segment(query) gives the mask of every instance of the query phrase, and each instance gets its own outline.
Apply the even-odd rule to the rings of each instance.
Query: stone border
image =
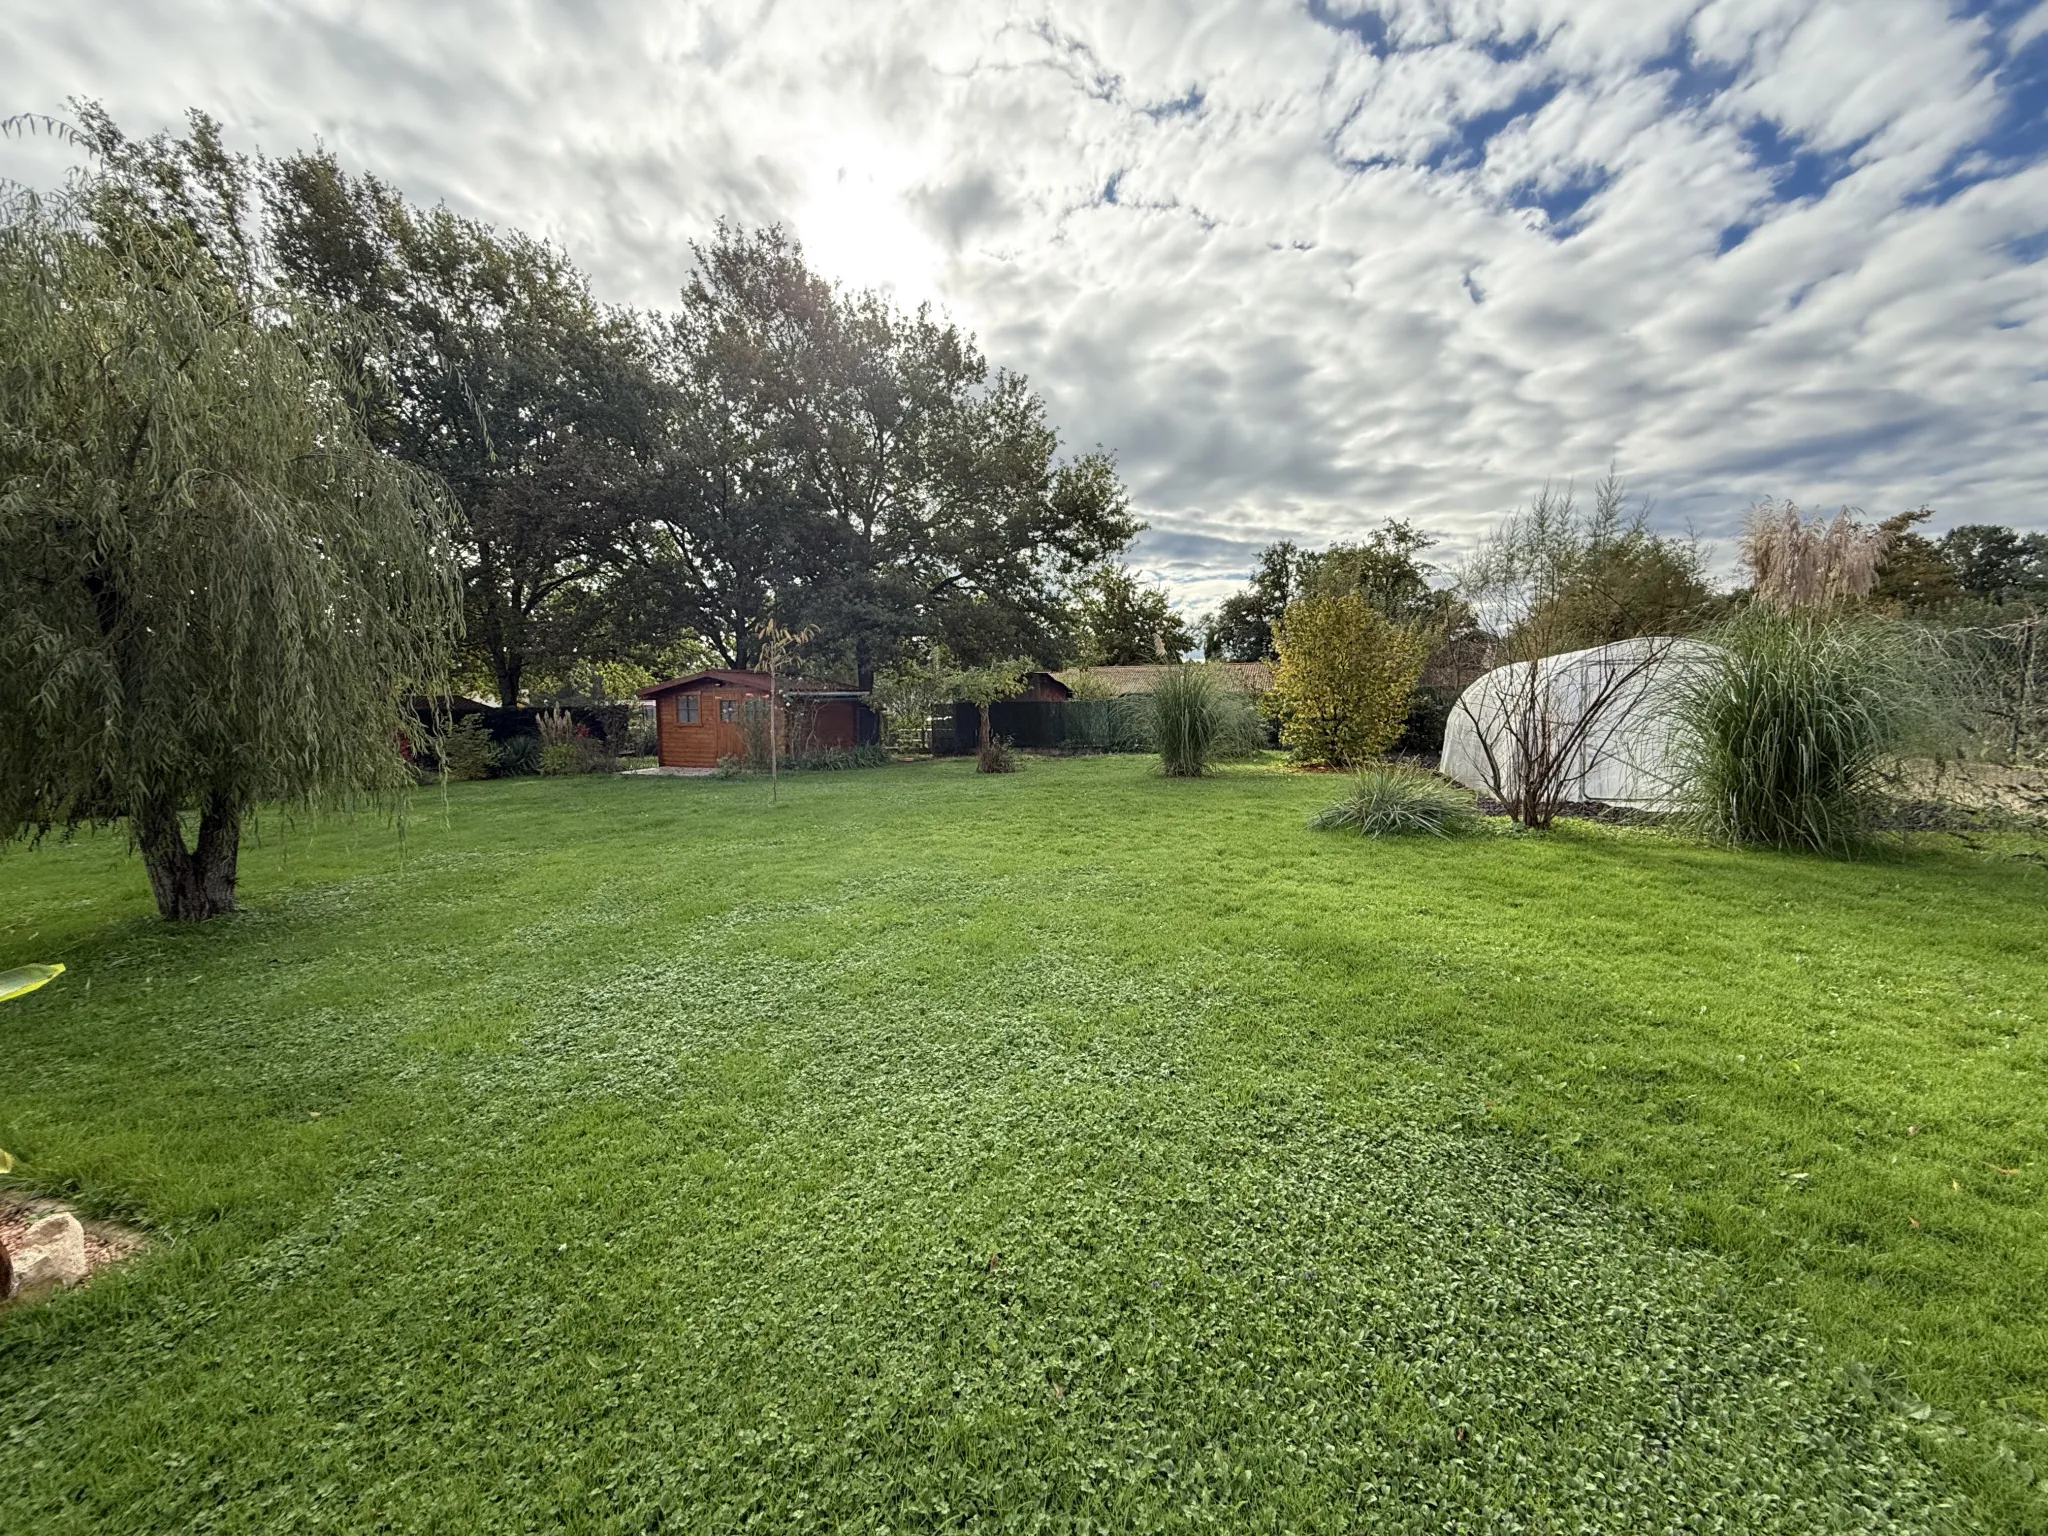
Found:
[[[72,1215],[82,1229],[85,1265],[83,1278],[65,1285],[85,1283],[101,1271],[132,1257],[147,1247],[147,1239],[140,1233],[118,1224],[79,1217],[73,1208],[60,1201],[0,1194],[0,1239],[18,1265],[23,1243],[30,1226],[50,1215]],[[47,1293],[55,1284],[45,1284],[16,1290],[15,1301]],[[5,1305],[9,1298],[0,1297],[0,1305]]]

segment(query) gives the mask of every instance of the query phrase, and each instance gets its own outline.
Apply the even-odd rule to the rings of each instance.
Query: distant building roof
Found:
[[[1106,686],[1117,696],[1141,695],[1154,691],[1162,675],[1174,668],[1169,663],[1069,669],[1056,675],[1072,689],[1084,678]],[[1217,662],[1204,664],[1227,676],[1237,688],[1250,693],[1263,693],[1272,687],[1272,665],[1264,661],[1250,662]]]
[[[1033,670],[1022,674],[1026,680],[1026,688],[1022,697],[1051,701],[1063,700],[1072,697],[1072,689],[1054,673],[1046,670]]]

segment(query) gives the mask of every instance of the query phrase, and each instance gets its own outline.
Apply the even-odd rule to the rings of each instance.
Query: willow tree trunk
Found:
[[[209,797],[202,810],[196,843],[188,850],[176,807],[154,806],[136,814],[134,830],[161,916],[169,921],[203,921],[234,910],[241,807],[222,797]]]

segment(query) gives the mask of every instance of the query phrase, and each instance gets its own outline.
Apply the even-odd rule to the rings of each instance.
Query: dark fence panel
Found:
[[[1005,700],[990,707],[991,735],[1009,740],[1016,748],[1046,751],[1148,751],[1135,700]],[[932,722],[932,751],[939,756],[973,754],[978,746],[979,714],[974,704],[955,702],[948,715],[935,716]]]
[[[1142,695],[1116,699],[1048,701],[1006,700],[990,709],[991,734],[1008,739],[1018,749],[1052,751],[1147,752],[1153,750],[1144,724]],[[1415,689],[1402,733],[1393,750],[1403,753],[1433,755],[1441,753],[1447,721],[1461,690],[1454,687],[1419,686]],[[955,702],[948,713],[935,714],[930,725],[934,756],[973,755],[978,745],[979,713],[971,703]],[[1268,747],[1277,745],[1276,727],[1272,721],[1264,721]]]
[[[989,709],[991,734],[1008,740],[1013,746],[1028,750],[1049,750],[1065,743],[1060,713],[1064,706],[1061,702],[1019,699],[998,702]]]
[[[539,737],[538,716],[551,711],[527,707],[489,707],[484,709],[462,708],[449,711],[447,724],[480,717],[491,740],[500,743],[524,736]],[[618,750],[623,749],[634,706],[627,704],[605,704],[594,706],[567,706],[567,711],[574,723]],[[421,724],[423,740],[435,725],[431,705],[414,709]]]

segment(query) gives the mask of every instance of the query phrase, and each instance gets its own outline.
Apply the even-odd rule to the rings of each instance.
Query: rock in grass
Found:
[[[76,1285],[87,1276],[87,1261],[83,1228],[70,1213],[58,1213],[43,1218],[30,1226],[19,1247],[12,1256],[17,1293],[48,1284]]]

